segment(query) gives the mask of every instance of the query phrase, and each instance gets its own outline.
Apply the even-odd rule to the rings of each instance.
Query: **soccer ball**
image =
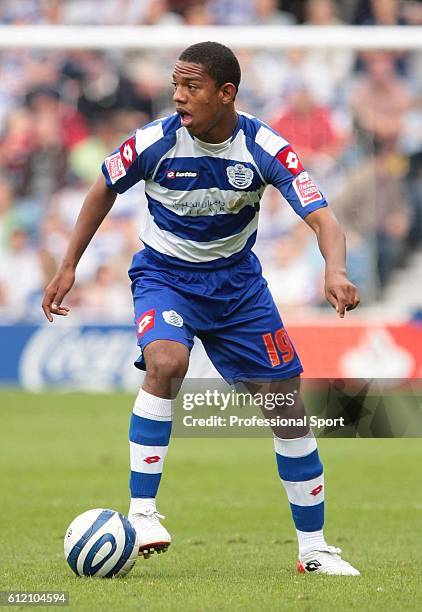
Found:
[[[125,516],[113,510],[107,509],[91,509],[76,517],[69,526],[64,537],[64,552],[66,560],[73,571],[80,576],[92,576],[106,578],[125,575],[131,570],[138,556],[139,546],[137,534],[133,526]]]

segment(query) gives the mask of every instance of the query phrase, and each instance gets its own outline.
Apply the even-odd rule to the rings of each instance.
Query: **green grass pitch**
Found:
[[[287,502],[276,472],[271,439],[173,439],[167,459],[158,505],[175,540],[167,554],[138,560],[132,572],[122,579],[105,580],[74,577],[63,556],[62,541],[67,526],[77,514],[94,507],[109,507],[128,513],[128,421],[133,398],[127,395],[43,394],[37,395],[1,391],[0,488],[1,521],[0,590],[64,590],[70,593],[70,610],[218,611],[293,610],[309,611],[344,610],[422,610],[420,583],[421,492],[420,481],[421,448],[419,440],[322,440],[318,446],[325,465],[327,510],[326,535],[328,542],[344,548],[344,556],[362,571],[360,579],[296,574],[296,543]]]

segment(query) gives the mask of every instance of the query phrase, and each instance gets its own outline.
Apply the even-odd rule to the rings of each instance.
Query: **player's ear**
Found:
[[[223,104],[228,104],[234,101],[237,93],[237,89],[233,83],[226,83],[220,87],[220,94],[221,100]]]

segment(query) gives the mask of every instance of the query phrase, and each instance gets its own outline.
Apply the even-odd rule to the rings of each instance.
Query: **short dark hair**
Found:
[[[233,83],[238,91],[241,77],[241,70],[238,60],[232,50],[224,45],[216,42],[207,41],[192,45],[183,51],[179,57],[180,61],[189,62],[202,65],[207,73],[215,82],[218,87],[228,82]]]

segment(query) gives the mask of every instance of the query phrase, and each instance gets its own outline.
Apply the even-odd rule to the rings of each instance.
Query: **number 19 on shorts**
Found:
[[[271,366],[274,367],[278,366],[282,363],[285,364],[291,362],[295,355],[293,346],[287,333],[284,328],[279,328],[273,333],[267,333],[262,335],[262,339],[264,343]]]

